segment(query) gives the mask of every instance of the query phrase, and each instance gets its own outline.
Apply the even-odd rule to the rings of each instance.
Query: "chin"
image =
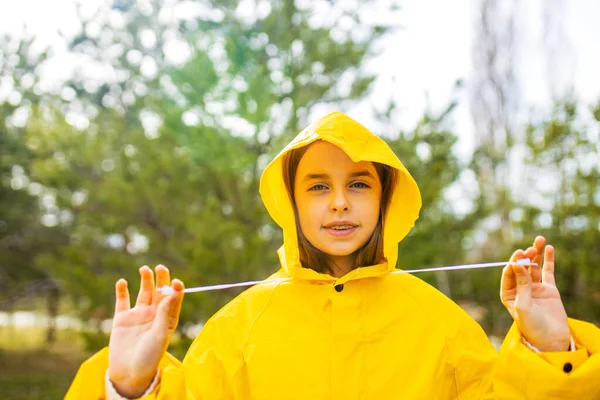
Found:
[[[354,253],[360,248],[360,246],[342,247],[333,246],[329,247],[326,247],[320,250],[332,256],[341,257],[352,255]]]

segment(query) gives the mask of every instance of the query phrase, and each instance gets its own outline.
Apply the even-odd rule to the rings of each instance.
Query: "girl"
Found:
[[[540,236],[529,249],[516,251],[502,274],[501,300],[515,320],[498,356],[480,326],[448,298],[424,282],[408,274],[389,274],[395,270],[398,243],[408,234],[418,216],[422,200],[415,181],[384,141],[342,113],[331,113],[305,129],[268,165],[261,179],[260,192],[268,212],[283,229],[284,243],[278,252],[282,269],[271,278],[292,278],[286,281],[274,280],[254,286],[230,302],[207,322],[181,364],[164,351],[176,326],[183,296],[183,282],[171,279],[165,266],[156,266],[157,288],[170,284],[175,293],[166,297],[155,289],[153,273],[147,266],[140,269],[141,285],[135,308],[130,309],[127,281],[119,280],[116,285],[116,309],[109,346],[83,364],[65,398],[70,399],[115,399],[126,398],[207,400],[228,399],[588,399],[600,397],[600,331],[591,324],[568,319],[554,281],[554,253]],[[529,257],[540,266],[544,255],[544,266],[526,268],[513,262]]]

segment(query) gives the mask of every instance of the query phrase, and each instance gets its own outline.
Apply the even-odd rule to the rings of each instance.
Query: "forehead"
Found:
[[[299,179],[304,175],[318,172],[331,175],[351,173],[360,170],[366,170],[374,174],[376,173],[374,165],[367,161],[355,162],[340,148],[327,142],[321,141],[317,141],[310,145],[300,161],[296,175]]]

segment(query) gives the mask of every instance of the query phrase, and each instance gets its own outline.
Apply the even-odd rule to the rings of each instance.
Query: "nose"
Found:
[[[335,190],[332,194],[330,209],[333,212],[346,211],[350,211],[350,206],[347,194],[345,190]]]

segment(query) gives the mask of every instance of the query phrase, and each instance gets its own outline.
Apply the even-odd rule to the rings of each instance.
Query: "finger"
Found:
[[[173,320],[174,318],[174,324],[172,327],[173,331],[176,328],[178,321],[184,295],[183,291],[184,289],[184,283],[176,278],[173,282],[172,286],[175,291],[174,295],[177,294],[176,298],[174,299],[174,303],[171,307],[169,313],[169,318]]]
[[[517,315],[522,314],[526,312],[531,308],[532,300],[532,285],[531,276],[525,267],[521,265],[516,264],[512,264],[512,268],[516,276],[517,285],[516,286],[516,296],[514,305]]]
[[[154,275],[151,269],[147,266],[144,266],[139,269],[141,280],[140,290],[137,298],[136,305],[151,305],[152,303],[154,287]]]
[[[115,314],[121,312],[130,310],[130,300],[129,293],[127,285],[127,281],[124,279],[120,279],[116,282],[115,289],[116,295],[115,310]]]
[[[171,287],[176,291],[172,294],[167,296],[159,305],[157,309],[157,314],[154,328],[157,329],[158,333],[162,335],[167,335],[173,332],[176,328],[179,320],[179,316],[184,295],[183,291],[184,287],[182,281],[175,279],[172,283]]]
[[[541,253],[543,251],[546,244],[546,240],[544,236],[537,236],[534,241],[533,246],[537,251]]]
[[[531,276],[532,282],[536,283],[542,281],[541,263],[535,263],[538,265],[531,265],[527,268],[529,273]],[[530,259],[534,263],[536,262],[532,260],[542,257],[538,257],[538,250],[534,247],[529,247],[525,252],[525,257]]]
[[[555,256],[555,252],[553,246],[549,245],[545,247],[544,256],[544,263],[542,271],[542,282],[555,286],[556,286],[555,279],[555,275],[554,273],[555,269],[554,260]]]
[[[170,286],[170,273],[168,269],[163,265],[159,265],[155,268],[157,284],[156,285],[156,289],[160,288],[164,286]],[[160,291],[156,290],[154,296],[154,302],[157,303],[161,301],[164,297]]]
[[[542,264],[542,257],[544,253],[544,247],[546,243],[546,239],[542,236],[537,236],[534,241],[533,246],[536,251],[536,255],[533,259],[532,257],[532,262],[537,264],[541,266]]]
[[[531,259],[536,256],[536,249],[533,247],[528,247],[524,252],[524,256],[525,258],[529,258]]]
[[[516,285],[516,277],[512,268],[509,264],[503,268],[501,280],[501,298],[503,297],[503,293],[504,291],[514,289]]]
[[[503,291],[508,290],[514,289],[517,285],[516,276],[512,267],[511,263],[516,261],[525,257],[523,250],[519,249],[513,253],[510,259],[509,263],[503,270],[501,281],[501,297]]]
[[[508,265],[503,268],[501,279],[500,290],[500,298],[502,303],[506,305],[506,301],[514,300],[514,294],[513,290],[516,285],[516,281],[514,273],[510,265]]]

